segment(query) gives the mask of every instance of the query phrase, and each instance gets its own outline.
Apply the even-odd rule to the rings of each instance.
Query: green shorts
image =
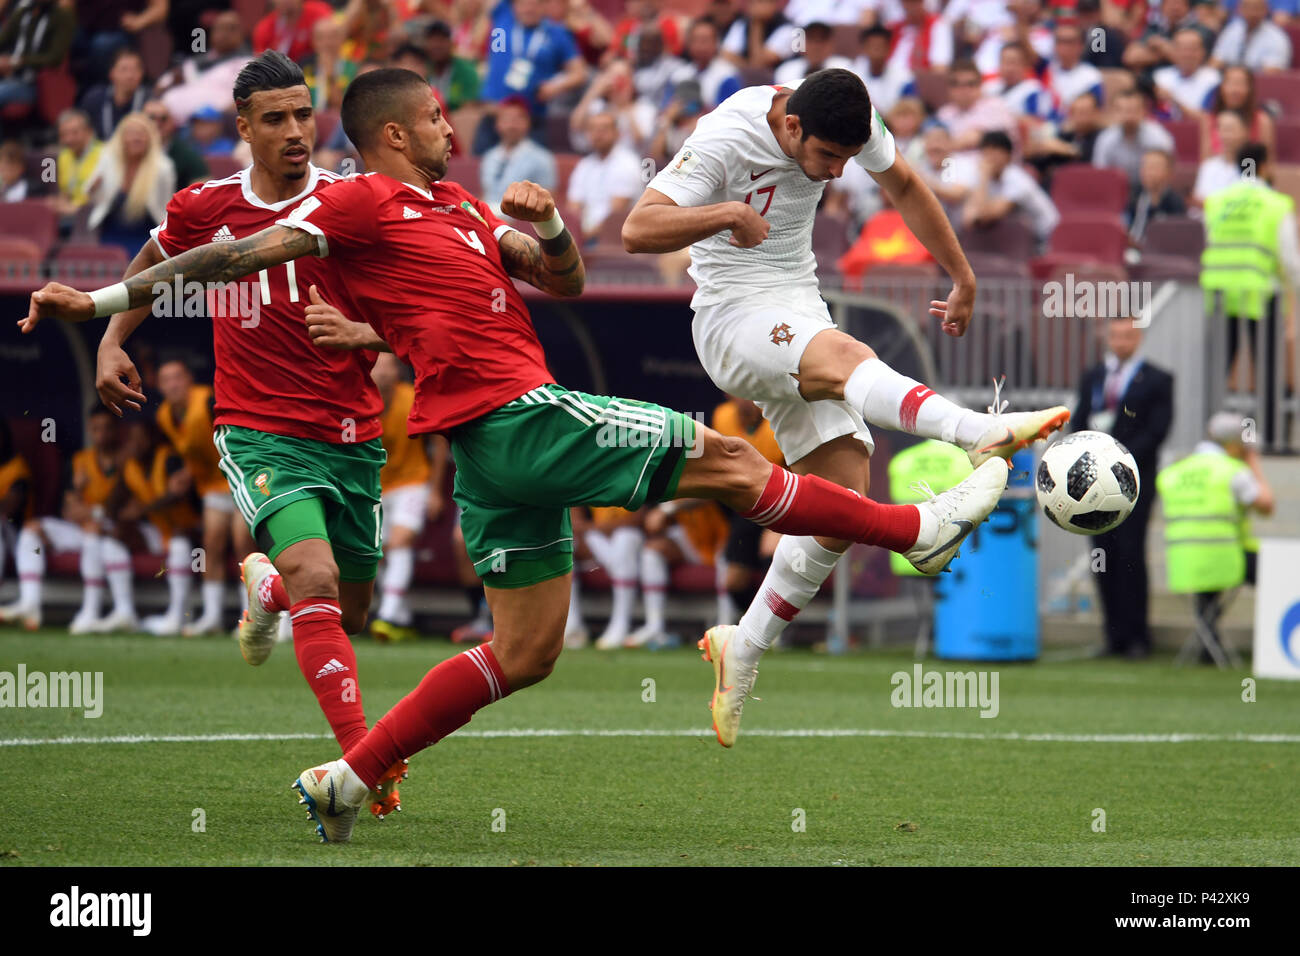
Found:
[[[686,415],[655,404],[570,391],[557,385],[545,385],[531,391],[500,408],[452,430],[448,435],[456,465],[454,498],[461,510],[461,525],[468,553],[485,585],[498,588],[523,587],[566,574],[572,569],[572,529],[568,509],[573,506],[620,507],[632,510],[673,496],[686,458],[696,455],[695,422]]]
[[[226,477],[235,502],[258,544],[273,561],[287,546],[310,538],[325,537],[332,547],[342,580],[371,580],[382,553],[380,536],[382,521],[380,473],[387,456],[379,439],[356,443],[334,443],[277,435],[241,427],[222,425],[215,429],[214,442],[220,455],[219,466]],[[318,519],[279,523],[272,538],[266,526],[267,519],[293,503],[307,499],[320,499],[325,526]],[[294,509],[296,514],[310,517],[314,511]]]

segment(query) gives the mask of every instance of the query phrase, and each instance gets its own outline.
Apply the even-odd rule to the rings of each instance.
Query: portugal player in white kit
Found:
[[[899,155],[861,80],[849,71],[831,68],[787,86],[761,86],[740,90],[702,120],[679,152],[651,182],[624,225],[623,240],[629,252],[663,253],[690,246],[695,283],[693,337],[702,364],[720,390],[758,403],[794,473],[819,475],[865,495],[873,444],[867,422],[960,445],[976,466],[993,457],[1005,457],[1062,427],[1070,417],[1066,407],[1012,414],[966,410],[884,364],[869,346],[836,329],[819,291],[812,245],[813,217],[827,182],[842,175],[846,162],[858,162],[881,185],[913,232],[954,280],[947,301],[932,301],[930,310],[949,335],[962,336],[971,318],[976,280],[937,198]],[[744,700],[752,689],[760,656],[815,595],[850,542],[821,536],[784,536],[759,594],[738,625],[712,628],[699,643],[715,669],[714,722],[720,743],[730,747],[736,739]]]

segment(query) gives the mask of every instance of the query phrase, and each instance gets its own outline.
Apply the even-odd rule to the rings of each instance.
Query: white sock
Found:
[[[753,663],[771,646],[798,612],[804,608],[818,592],[842,554],[822,547],[813,537],[784,535],[779,542],[758,594],[741,618],[733,645],[734,652],[744,661]]]
[[[114,613],[134,616],[132,577],[132,565],[130,553],[120,540],[106,536],[101,538],[101,552],[103,556],[105,575],[113,597]]]
[[[986,415],[959,406],[911,378],[900,374],[876,357],[861,363],[850,375],[844,386],[845,400],[858,410],[869,423],[969,448],[975,445],[987,429]]]
[[[581,590],[578,571],[577,573],[576,567],[571,576],[571,592],[565,628],[566,633],[580,631],[583,627],[583,620],[581,612]]]
[[[205,579],[201,587],[202,603],[202,611],[201,618],[205,621],[220,621],[223,616],[223,602],[225,582]]]
[[[414,560],[414,550],[410,547],[388,549],[385,554],[385,570],[382,583],[382,596],[378,617],[401,626],[409,626],[411,618],[411,614],[406,602],[406,596],[412,579]]]
[[[669,566],[665,557],[653,548],[646,547],[641,550],[641,580],[645,613],[645,626],[648,631],[661,632],[665,630],[666,591],[669,579]]]
[[[19,531],[15,559],[19,582],[19,602],[23,607],[38,608],[41,606],[43,577],[45,572],[45,558],[40,535],[35,529],[24,528]]]
[[[164,617],[175,620],[184,620],[187,610],[193,575],[191,567],[191,548],[189,540],[183,536],[173,536],[168,543],[167,576],[169,595],[169,604]]]
[[[80,561],[80,570],[84,588],[82,605],[80,613],[93,618],[99,618],[102,612],[102,599],[104,588],[104,563],[101,548],[102,540],[98,535],[85,534],[83,540]]]

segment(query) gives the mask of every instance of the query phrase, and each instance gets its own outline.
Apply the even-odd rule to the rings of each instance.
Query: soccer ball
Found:
[[[1107,434],[1095,431],[1082,431],[1064,437],[1047,448],[1038,467],[1036,478],[1037,499],[1049,521],[1069,532],[1084,535],[1095,535],[1110,531],[1124,521],[1132,511],[1140,490],[1138,470],[1134,458],[1123,445]]]

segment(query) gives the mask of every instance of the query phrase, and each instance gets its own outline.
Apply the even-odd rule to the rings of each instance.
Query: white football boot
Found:
[[[238,640],[242,656],[250,665],[257,666],[265,662],[273,649],[278,637],[280,628],[280,612],[266,611],[259,593],[265,581],[277,572],[269,558],[262,552],[253,552],[246,556],[240,567],[241,579],[247,592],[248,606],[238,626]]]
[[[322,842],[339,843],[349,842],[361,804],[350,805],[343,802],[342,795],[340,761],[336,760],[304,771],[290,787],[301,794],[299,804],[306,806],[308,816],[317,824],[316,830]]]
[[[731,654],[731,644],[738,630],[738,625],[720,625],[709,629],[697,644],[703,655],[703,659],[712,663],[715,677],[715,687],[710,706],[713,717],[713,727],[721,746],[732,747],[738,735],[743,703],[752,690],[757,674],[757,664],[745,664]]]
[[[999,398],[1004,379],[994,381],[994,403],[988,407],[989,426],[974,445],[967,450],[972,466],[977,467],[993,457],[1008,459],[1018,451],[1062,428],[1070,419],[1070,410],[1063,406],[1028,412],[1006,413],[1007,401]]]
[[[944,570],[957,554],[962,541],[991,513],[1005,489],[1009,468],[1009,463],[998,457],[987,459],[964,481],[942,494],[934,495],[926,482],[915,483],[913,489],[930,496],[929,500],[916,504],[920,514],[920,531],[916,544],[903,555],[923,574],[934,575]]]

